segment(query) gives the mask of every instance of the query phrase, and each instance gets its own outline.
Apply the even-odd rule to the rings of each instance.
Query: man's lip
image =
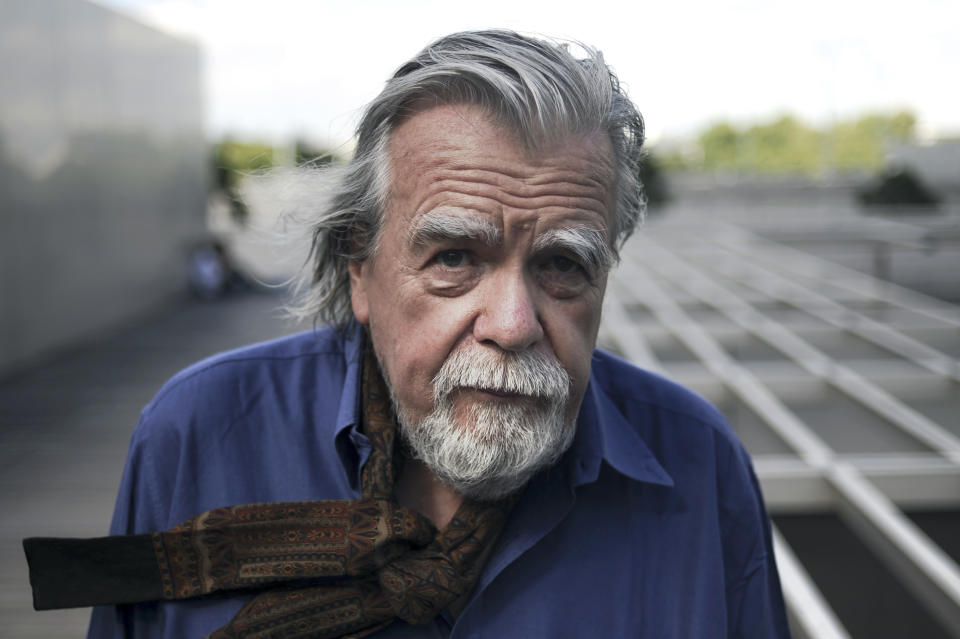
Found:
[[[460,389],[464,391],[488,395],[502,399],[533,399],[532,397],[517,392],[500,389],[488,388],[468,387]]]

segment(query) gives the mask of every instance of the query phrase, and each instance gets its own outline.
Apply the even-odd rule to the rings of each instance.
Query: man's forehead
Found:
[[[388,149],[390,167],[390,216],[397,215],[405,226],[413,226],[422,215],[450,216],[452,208],[462,209],[457,215],[488,216],[496,226],[503,227],[502,212],[510,209],[510,226],[551,224],[554,217],[578,219],[606,229],[610,224],[615,201],[616,172],[611,142],[605,133],[572,136],[532,149],[523,146],[507,128],[493,120],[482,108],[469,105],[441,105],[411,116],[393,132]],[[431,223],[428,218],[422,224],[428,229]]]
[[[387,151],[394,162],[412,158],[422,159],[423,155],[444,156],[469,148],[480,153],[493,150],[529,164],[549,164],[573,155],[590,157],[590,162],[584,164],[584,170],[610,177],[616,171],[613,145],[607,132],[598,130],[567,132],[552,129],[539,136],[518,136],[511,126],[501,121],[482,106],[466,103],[432,105],[407,115],[390,135]]]

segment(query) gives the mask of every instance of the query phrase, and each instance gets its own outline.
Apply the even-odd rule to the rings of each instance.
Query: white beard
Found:
[[[520,490],[536,472],[555,463],[572,443],[576,422],[565,417],[572,379],[555,358],[538,352],[498,352],[486,346],[455,350],[443,365],[433,380],[434,410],[419,421],[410,419],[398,401],[388,379],[388,385],[404,438],[415,456],[442,480],[464,496],[480,500],[495,500]],[[459,419],[451,398],[457,390],[480,389],[522,394],[526,399],[471,401]]]

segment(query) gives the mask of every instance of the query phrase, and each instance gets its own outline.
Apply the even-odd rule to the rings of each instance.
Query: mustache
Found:
[[[440,401],[458,388],[472,388],[502,392],[540,398],[565,401],[569,394],[572,382],[570,376],[555,357],[539,351],[500,351],[487,347],[469,347],[456,350],[449,356],[433,379],[434,401]]]

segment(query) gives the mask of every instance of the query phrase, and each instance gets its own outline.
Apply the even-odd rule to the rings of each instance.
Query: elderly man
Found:
[[[359,123],[357,155],[348,166],[321,174],[322,188],[305,187],[303,205],[314,218],[313,279],[303,306],[329,327],[215,356],[176,375],[146,408],[133,439],[111,530],[115,536],[177,529],[145,538],[154,581],[141,592],[97,601],[161,601],[95,609],[90,637],[220,637],[788,637],[765,509],[747,455],[718,412],[690,392],[594,348],[608,272],[642,212],[635,168],[643,135],[641,118],[596,50],[579,60],[564,47],[502,31],[454,34],[431,45],[395,73]]]

